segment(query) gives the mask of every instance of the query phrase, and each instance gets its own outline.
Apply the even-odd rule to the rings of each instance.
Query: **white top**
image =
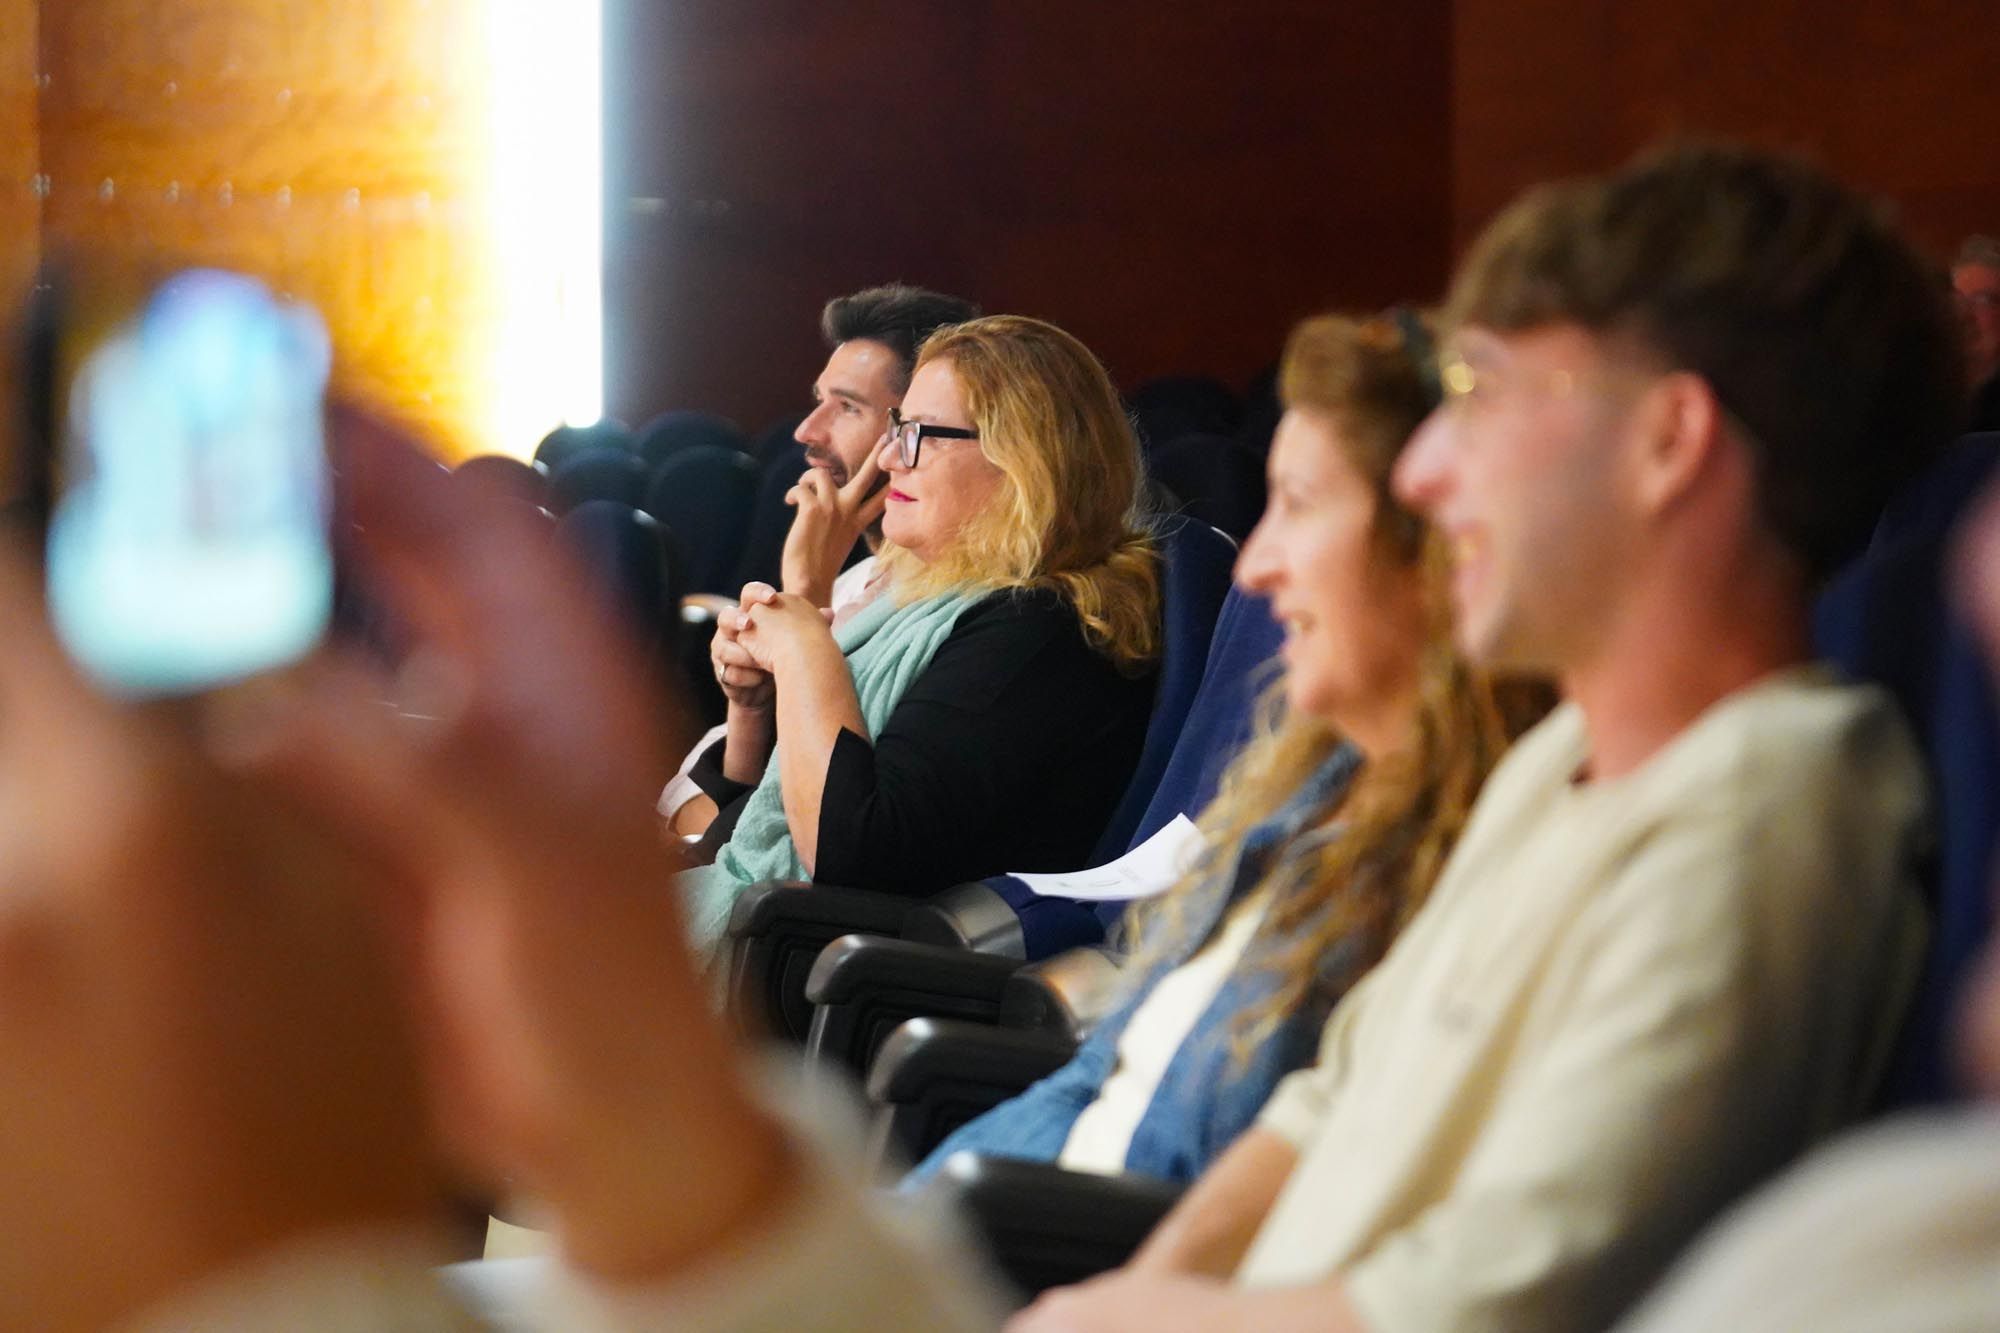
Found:
[[[657,803],[657,811],[663,819],[670,820],[690,800],[702,794],[700,788],[688,775],[702,753],[726,736],[727,728],[725,723],[717,725],[704,734],[688,753],[664,789]],[[877,567],[877,556],[870,555],[839,575],[833,585],[830,605],[837,618],[850,613],[873,596],[868,584]]]
[[[1075,1122],[1058,1159],[1063,1168],[1105,1174],[1123,1172],[1132,1138],[1173,1058],[1240,961],[1268,905],[1268,892],[1260,890],[1232,908],[1223,926],[1197,954],[1162,977],[1134,1011],[1118,1042],[1116,1067]]]

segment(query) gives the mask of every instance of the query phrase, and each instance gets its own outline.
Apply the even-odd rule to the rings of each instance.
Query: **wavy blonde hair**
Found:
[[[947,361],[962,390],[981,452],[1003,475],[992,501],[968,522],[949,551],[927,564],[891,542],[881,552],[881,563],[893,574],[898,597],[911,599],[940,592],[1042,587],[1055,589],[1074,607],[1091,645],[1125,670],[1136,671],[1156,657],[1159,644],[1159,580],[1155,545],[1140,518],[1141,467],[1138,443],[1106,371],[1083,343],[1051,324],[1020,316],[990,316],[940,330],[924,342],[916,367]]]
[[[1291,334],[1281,367],[1279,390],[1286,409],[1321,417],[1332,426],[1331,436],[1377,493],[1372,531],[1377,558],[1417,571],[1424,597],[1426,636],[1419,655],[1416,714],[1409,744],[1387,754],[1369,756],[1338,803],[1314,827],[1339,824],[1339,835],[1275,854],[1260,886],[1271,899],[1243,958],[1277,979],[1269,996],[1236,1018],[1232,1033],[1240,1059],[1276,1032],[1287,1016],[1307,1005],[1328,1005],[1379,960],[1426,899],[1460,834],[1483,782],[1513,739],[1546,712],[1554,697],[1544,684],[1498,684],[1463,660],[1452,643],[1443,545],[1418,516],[1401,506],[1389,489],[1394,463],[1432,404],[1426,385],[1428,347],[1409,347],[1407,321],[1326,315],[1306,320]],[[1176,889],[1133,913],[1143,977],[1184,952],[1191,898],[1216,876],[1232,873],[1250,831],[1274,814],[1336,751],[1343,739],[1328,721],[1288,709],[1283,675],[1277,673],[1260,695],[1257,731],[1225,773],[1218,794],[1198,820],[1206,839],[1203,857]]]

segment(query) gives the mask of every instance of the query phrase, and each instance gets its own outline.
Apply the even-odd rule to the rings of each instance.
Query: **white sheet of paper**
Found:
[[[1182,813],[1144,842],[1112,862],[1089,870],[1064,873],[1013,873],[1037,895],[1092,901],[1116,901],[1156,896],[1176,884],[1196,858],[1204,840],[1193,821]]]

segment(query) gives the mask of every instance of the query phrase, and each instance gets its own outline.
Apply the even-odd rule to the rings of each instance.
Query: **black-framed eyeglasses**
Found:
[[[920,455],[922,439],[929,438],[975,440],[980,437],[976,430],[938,425],[903,419],[898,409],[890,408],[887,435],[896,448],[899,461],[904,468],[915,468]]]

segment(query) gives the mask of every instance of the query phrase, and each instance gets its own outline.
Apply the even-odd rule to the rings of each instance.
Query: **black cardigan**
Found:
[[[815,881],[916,896],[1010,870],[1083,869],[1131,774],[1142,746],[1154,696],[1154,673],[1126,676],[1087,644],[1073,608],[1053,591],[997,592],[965,610],[926,668],[910,686],[873,743],[850,731],[840,733],[830,757],[822,799]],[[714,744],[689,774],[722,809],[702,843],[711,857],[729,836],[749,788],[721,776],[723,742]]]

